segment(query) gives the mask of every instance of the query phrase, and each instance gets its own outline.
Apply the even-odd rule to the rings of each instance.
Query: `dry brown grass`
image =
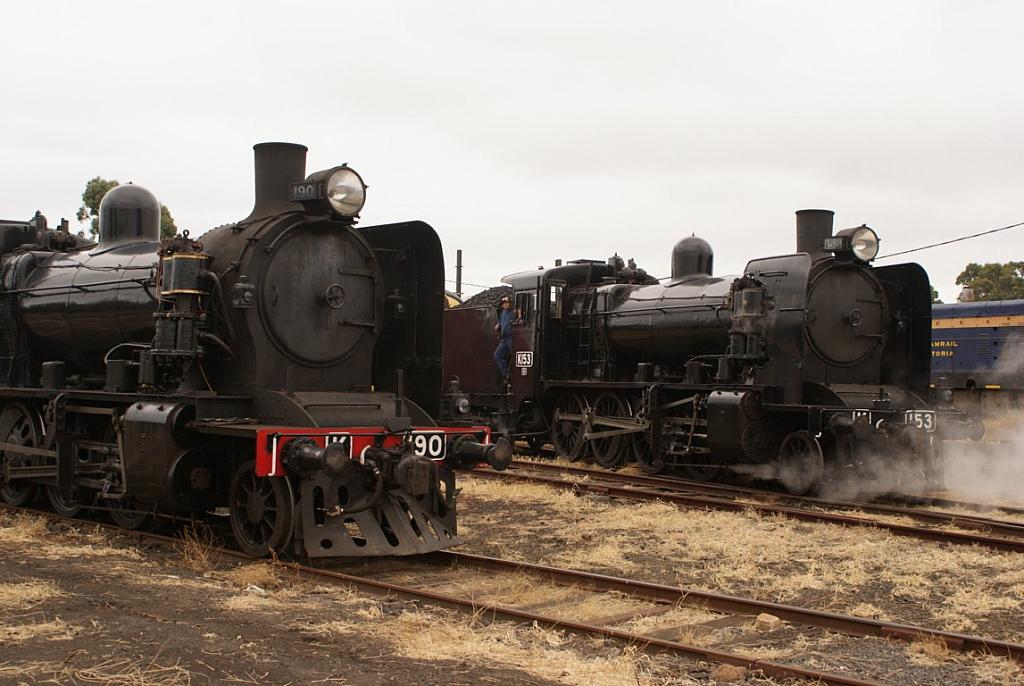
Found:
[[[732,665],[723,664],[718,666],[711,672],[709,676],[713,683],[741,683],[746,679],[747,671],[745,668]]]
[[[0,643],[18,644],[37,639],[56,641],[69,640],[73,638],[82,630],[78,627],[72,626],[58,619],[53,620],[26,624],[16,624],[0,625]]]
[[[346,622],[334,622],[302,626],[302,630],[319,635],[347,634],[355,630],[364,636],[369,634],[388,641],[401,656],[416,660],[454,660],[485,666],[504,667],[523,670],[536,677],[560,683],[587,686],[645,686],[659,683],[649,675],[649,659],[630,646],[614,657],[599,657],[582,655],[566,646],[568,639],[560,632],[544,630],[536,627],[518,627],[504,623],[486,624],[475,618],[441,615],[435,612],[407,612],[372,623],[353,625]],[[677,684],[698,684],[680,676]]]
[[[214,568],[214,561],[219,557],[216,549],[219,543],[209,527],[195,522],[185,527],[180,531],[176,548],[181,557],[183,566],[187,569],[198,572],[206,572]]]
[[[306,608],[312,609],[316,606],[303,587],[290,587],[272,591],[268,591],[254,585],[249,585],[242,592],[231,595],[218,602],[219,606],[228,612],[278,612]]]
[[[94,528],[83,532],[73,528],[69,528],[57,534],[47,530],[47,519],[24,513],[18,513],[11,516],[0,517],[0,544],[6,549],[18,549],[29,545],[33,556],[50,560],[62,560],[70,558],[95,558],[99,557],[112,559],[141,560],[143,556],[136,548],[115,546],[106,534]]]
[[[911,661],[917,664],[933,666],[942,664],[955,659],[954,654],[940,637],[932,636],[919,636],[909,646]]]
[[[629,621],[622,625],[623,629],[635,633],[643,634],[672,627],[683,627],[698,624],[716,619],[722,616],[704,610],[683,606],[677,606],[670,611],[662,614],[640,617]],[[695,636],[696,632],[682,630],[676,640],[685,635]]]
[[[0,611],[6,611],[27,609],[36,604],[66,596],[53,581],[32,579],[26,581],[11,583],[0,583]]]
[[[990,684],[995,684],[999,686],[1018,686],[1024,682],[1024,668],[1015,662],[1004,657],[987,655],[983,656],[976,656],[969,665],[979,683]]]
[[[191,673],[178,665],[161,666],[154,661],[133,662],[126,660],[108,660],[89,667],[75,668],[68,665],[77,655],[73,655],[62,663],[36,661],[0,664],[0,678],[5,683],[18,684],[37,683],[60,684],[101,684],[105,686],[188,686],[191,682]]]
[[[11,683],[20,685],[24,683],[30,683],[24,680],[29,679],[34,682],[41,678],[48,677],[61,670],[61,665],[55,662],[35,661],[15,663],[6,662],[0,664],[0,678],[5,683]]]
[[[0,518],[0,543],[10,545],[36,543],[48,536],[45,519],[31,515],[18,513],[11,516]]]
[[[154,661],[146,662],[133,662],[126,660],[110,660],[91,667],[73,670],[72,675],[81,682],[101,684],[105,686],[186,686],[191,683],[191,673],[179,665],[161,666]]]
[[[233,585],[244,588],[254,586],[269,590],[281,588],[284,582],[278,570],[272,565],[265,563],[254,563],[239,566],[225,572],[221,576]]]
[[[970,631],[975,619],[997,611],[1009,616],[1024,609],[1024,576],[1018,555],[978,547],[946,546],[892,535],[886,531],[826,524],[798,523],[784,517],[716,511],[681,510],[664,503],[622,503],[586,497],[532,484],[506,484],[490,480],[467,478],[460,481],[471,507],[463,519],[500,522],[504,516],[501,504],[492,515],[488,503],[514,503],[523,516],[517,527],[489,527],[487,541],[509,557],[523,559],[522,543],[550,535],[553,510],[564,524],[558,527],[558,543],[528,547],[531,562],[626,573],[639,567],[650,568],[652,559],[674,572],[675,578],[654,578],[650,580],[788,602],[810,593],[831,610],[872,605],[870,616],[884,615],[873,606],[886,605],[878,594],[879,583],[889,587],[892,599],[931,612],[935,627]],[[1024,640],[1024,624],[1007,623],[1007,640]]]

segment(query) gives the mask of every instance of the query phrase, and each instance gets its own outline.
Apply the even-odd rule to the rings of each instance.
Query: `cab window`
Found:
[[[548,293],[549,297],[548,308],[548,316],[553,319],[562,319],[562,285],[552,285],[549,289]]]
[[[514,322],[518,324],[525,324],[533,319],[535,307],[535,294],[531,292],[526,292],[522,293],[516,293],[514,301]]]

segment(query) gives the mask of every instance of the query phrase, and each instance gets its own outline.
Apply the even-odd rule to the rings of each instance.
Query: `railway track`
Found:
[[[953,526],[984,531],[1008,537],[1024,537],[1024,522],[1004,520],[961,512],[955,513],[921,510],[920,507],[942,507],[979,510],[986,508],[1010,514],[1024,514],[1024,509],[1002,506],[993,506],[926,496],[896,495],[889,500],[894,504],[863,501],[851,501],[803,496],[742,486],[704,482],[669,476],[659,476],[607,471],[538,462],[514,460],[513,467],[552,473],[558,472],[599,479],[605,476],[613,480],[634,485],[730,498],[751,498],[772,502],[789,502],[830,509],[835,509],[909,518],[923,523]],[[909,503],[918,507],[907,507]]]
[[[920,507],[930,507],[953,508],[975,512],[993,511],[1005,514],[1024,517],[1024,507],[1001,504],[983,503],[952,499],[935,494],[903,493],[896,492],[880,496],[870,501],[843,501],[824,499],[818,499],[823,503],[855,506],[859,508],[888,503],[895,505],[912,505]],[[813,501],[813,498],[803,498],[782,491],[734,485],[726,483],[698,481],[670,475],[659,475],[637,474],[636,478],[655,482],[688,485],[699,492],[712,493],[731,492],[767,496],[797,500],[801,499]],[[521,454],[546,460],[555,460],[559,457],[555,451],[547,447],[536,449],[531,448],[523,443],[519,443],[516,450]],[[578,469],[582,472],[605,473],[620,473],[614,471],[572,467],[568,465],[559,465],[564,469],[573,470]],[[512,464],[556,466],[550,463],[517,460]],[[1005,447],[998,443],[978,443],[970,442],[971,447],[988,446]],[[986,518],[978,518],[987,521],[993,521]]]
[[[1009,552],[1024,552],[1024,525],[968,515],[957,515],[888,506],[853,503],[839,503],[701,482],[693,482],[661,477],[633,475],[529,462],[516,462],[510,470],[503,472],[472,471],[473,475],[482,478],[526,482],[590,493],[639,500],[660,500],[684,508],[758,512],[762,514],[782,515],[801,521],[871,527],[888,531],[895,535],[959,545],[978,545]],[[864,511],[867,507],[875,508],[878,514],[911,518],[934,526],[916,526],[851,514],[841,514],[813,508],[841,509],[845,505],[849,510]],[[937,528],[933,525],[952,526],[982,530],[987,533],[970,533]],[[798,502],[799,506],[779,504],[785,500]],[[990,531],[999,532],[1001,536],[988,535]]]
[[[875,637],[903,642],[938,641],[951,650],[1004,656],[1024,664],[1024,645],[977,636],[837,614],[757,600],[604,575],[445,550],[418,558],[389,558],[384,562],[393,567],[374,572],[371,565],[356,563],[370,573],[359,574],[333,568],[340,563],[334,559],[314,565],[280,561],[272,563],[306,579],[354,587],[367,594],[395,597],[482,616],[495,621],[524,622],[580,635],[623,642],[651,654],[667,654],[738,666],[773,677],[807,679],[816,683],[843,686],[877,686],[880,682],[844,674],[831,673],[776,661],[756,658],[727,650],[681,642],[672,638],[688,630],[749,625],[765,613],[806,631],[823,630],[858,637]],[[485,573],[485,579],[493,579],[496,574],[519,575],[573,589],[633,599],[647,604],[624,612],[585,622],[539,606],[517,607],[493,602],[442,591],[446,581],[439,571],[468,569]],[[688,607],[717,615],[701,623],[641,633],[618,627],[634,619],[666,613],[681,607]],[[175,545],[180,538],[149,532],[132,532],[100,523],[107,528],[143,540]],[[395,572],[413,573],[414,579],[429,579],[429,588],[390,581],[383,577]],[[244,554],[224,547],[213,551],[225,558],[259,562]],[[63,519],[54,513],[34,510],[30,513],[56,519]],[[433,566],[435,573],[423,574],[423,566]]]

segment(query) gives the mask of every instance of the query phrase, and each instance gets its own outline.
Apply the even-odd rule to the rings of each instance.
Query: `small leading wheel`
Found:
[[[784,440],[780,447],[777,462],[777,478],[790,493],[801,495],[808,493],[821,483],[824,473],[824,461],[821,446],[817,439],[804,430],[791,432]]]
[[[580,394],[571,392],[564,394],[556,401],[552,424],[552,443],[558,455],[570,459],[579,459],[583,455],[586,442],[583,437],[586,402]]]
[[[229,510],[231,527],[237,543],[245,554],[255,557],[265,557],[274,552],[283,551],[291,540],[294,526],[294,502],[292,489],[288,477],[258,477],[255,473],[255,465],[252,460],[242,464],[235,473],[229,488]]]
[[[21,403],[13,403],[5,407],[0,415],[0,441],[28,447],[40,447],[42,434],[39,422],[32,411]],[[39,493],[39,485],[23,479],[10,480],[0,488],[0,496],[7,503],[18,508],[36,499]],[[34,464],[33,458],[6,451],[4,459],[7,464],[14,467],[30,466]]]
[[[46,487],[47,496],[54,512],[63,517],[70,518],[78,516],[82,509],[81,502],[73,495],[69,498],[65,498],[61,495],[59,487],[51,485]]]
[[[590,444],[595,462],[599,465],[606,468],[614,468],[622,464],[626,457],[627,450],[627,436],[623,434],[618,435],[591,439]],[[597,397],[593,406],[593,417],[598,418],[625,418],[629,416],[629,410],[624,400],[617,394],[613,392],[604,392]],[[615,427],[605,425],[598,420],[593,423],[592,432],[597,433],[615,429]]]
[[[111,507],[109,514],[112,521],[118,526],[127,530],[141,530],[150,527],[154,522],[153,516],[148,512],[136,509],[136,504],[130,499],[110,500]]]

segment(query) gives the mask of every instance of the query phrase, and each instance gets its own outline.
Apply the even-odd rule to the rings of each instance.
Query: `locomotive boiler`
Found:
[[[29,222],[0,222],[0,403],[0,496],[11,505],[28,504],[42,489],[58,512],[71,517],[83,509],[106,510],[124,528],[143,528],[159,517],[182,518],[225,510],[238,545],[253,556],[290,549],[313,557],[408,554],[445,548],[457,542],[453,461],[489,461],[501,467],[510,449],[482,426],[436,426],[444,259],[436,232],[422,221],[356,228],[367,189],[358,173],[344,165],[306,175],[304,145],[268,143],[255,146],[256,205],[245,219],[210,230],[198,240],[187,234],[160,241],[160,204],[149,190],[129,184],[112,189],[101,202],[97,242],[71,235],[65,222],[52,230],[40,213]]]
[[[495,383],[489,357],[494,314],[486,308],[453,309],[446,313],[445,330],[464,332],[446,341],[444,417],[484,420],[502,433],[538,446],[550,440],[560,454],[613,467],[632,459],[651,472],[679,467],[695,478],[712,478],[724,468],[780,480],[792,491],[806,492],[847,467],[884,479],[893,460],[900,462],[900,471],[934,483],[940,479],[941,436],[965,432],[963,413],[938,413],[928,405],[930,342],[930,283],[919,264],[872,266],[880,241],[867,225],[833,233],[831,210],[804,210],[797,213],[797,252],[750,261],[741,276],[714,276],[712,246],[695,235],[682,240],[673,248],[670,278],[659,280],[615,256],[606,262],[583,260],[508,276],[518,317],[513,334],[513,370],[508,384]]]

